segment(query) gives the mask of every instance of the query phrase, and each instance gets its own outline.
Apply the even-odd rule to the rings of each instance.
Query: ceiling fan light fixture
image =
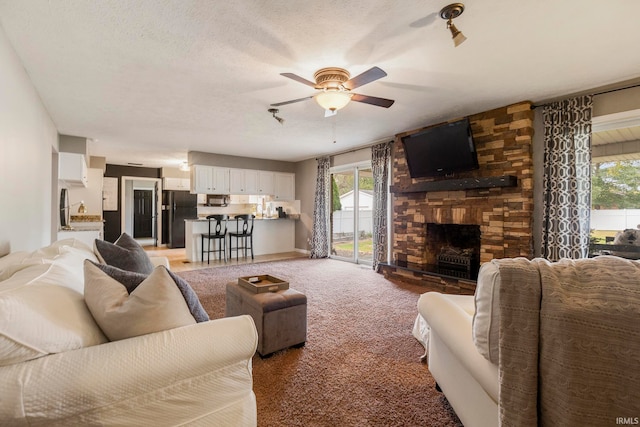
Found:
[[[351,94],[346,91],[337,89],[326,89],[316,95],[315,98],[316,102],[325,110],[335,111],[339,110],[343,108],[350,102],[351,98]]]
[[[454,3],[444,7],[440,12],[440,18],[447,20],[447,27],[451,33],[455,48],[456,47],[463,43],[466,39],[462,32],[456,28],[452,21],[463,13],[464,9],[464,5],[461,3]]]

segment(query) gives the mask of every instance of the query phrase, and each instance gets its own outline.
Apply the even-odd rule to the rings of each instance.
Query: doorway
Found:
[[[153,238],[153,191],[144,189],[134,189],[133,229],[133,237],[137,239],[140,238]]]
[[[345,167],[331,168],[331,187],[330,246],[330,257],[343,260],[371,265],[373,258],[372,234],[373,230],[373,178],[370,161]]]
[[[162,219],[159,210],[159,199],[161,183],[159,178],[151,178],[127,176],[123,176],[121,179],[122,190],[121,188],[121,230],[134,238],[141,246],[158,246],[161,238],[161,227],[157,226]]]

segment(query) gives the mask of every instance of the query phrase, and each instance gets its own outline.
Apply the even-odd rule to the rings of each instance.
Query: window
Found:
[[[619,231],[640,226],[640,110],[626,112],[593,118],[592,145],[592,183],[591,236],[594,243],[611,243]]]

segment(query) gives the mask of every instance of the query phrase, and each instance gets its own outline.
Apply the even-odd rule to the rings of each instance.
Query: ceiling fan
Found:
[[[386,72],[376,66],[364,72],[353,78],[350,78],[350,73],[345,69],[334,67],[319,69],[314,75],[315,83],[301,77],[292,73],[281,73],[281,75],[314,88],[320,92],[315,95],[309,96],[302,98],[272,104],[270,105],[276,107],[299,102],[314,98],[319,105],[326,110],[325,117],[336,114],[336,111],[344,107],[351,101],[360,102],[380,107],[389,108],[394,102],[394,100],[358,94],[352,92],[352,90],[386,76]]]

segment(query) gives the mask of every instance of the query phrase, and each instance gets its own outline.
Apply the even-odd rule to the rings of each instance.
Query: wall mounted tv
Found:
[[[432,127],[420,132],[406,136],[401,138],[404,148],[409,171],[412,178],[433,177],[448,175],[454,173],[478,169],[477,155],[469,121],[466,117],[465,119]]]

